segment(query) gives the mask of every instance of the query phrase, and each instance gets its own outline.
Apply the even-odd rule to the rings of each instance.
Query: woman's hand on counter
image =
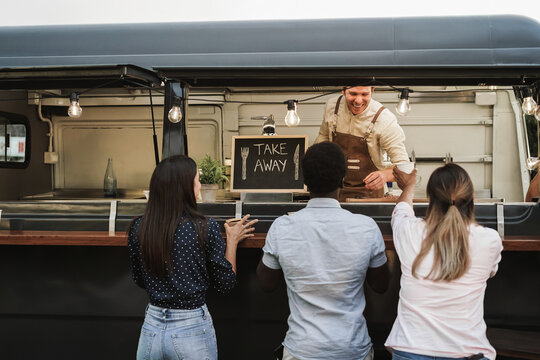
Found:
[[[259,221],[256,219],[249,221],[250,215],[246,215],[240,220],[231,225],[232,224],[226,223],[224,224],[226,236],[227,245],[236,245],[243,240],[250,237],[253,237],[255,228],[252,226]]]
[[[248,214],[238,221],[232,224],[232,225],[226,222],[224,225],[226,234],[226,245],[227,243],[225,254],[226,259],[231,263],[233,272],[236,274],[236,252],[238,243],[247,238],[254,236],[254,232],[255,228],[252,226],[259,221],[256,219],[248,221],[250,215]]]

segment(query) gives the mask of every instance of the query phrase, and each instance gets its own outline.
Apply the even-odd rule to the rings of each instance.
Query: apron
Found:
[[[341,133],[336,131],[333,135],[332,141],[340,146],[345,155],[347,163],[347,168],[343,183],[343,187],[340,192],[339,201],[344,202],[348,198],[379,198],[384,196],[384,188],[377,190],[370,190],[366,188],[363,179],[372,172],[379,170],[373,162],[369,154],[367,143],[367,139],[370,135],[375,123],[385,107],[381,107],[374,116],[364,137],[360,137],[349,134]],[[336,117],[339,109],[340,102],[343,96],[340,96],[337,101],[334,113]]]

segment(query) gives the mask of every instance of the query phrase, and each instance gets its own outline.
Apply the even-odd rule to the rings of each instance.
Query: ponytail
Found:
[[[459,278],[464,275],[470,266],[469,249],[469,234],[468,225],[475,222],[474,217],[473,185],[466,171],[458,165],[451,163],[435,170],[428,181],[427,192],[429,199],[429,204],[426,215],[426,236],[423,241],[419,253],[413,262],[411,272],[413,276],[417,278],[417,270],[419,266],[431,250],[433,250],[433,263],[430,271],[425,278],[435,281],[451,281]]]
[[[449,281],[460,278],[468,269],[470,264],[468,240],[469,232],[466,224],[457,206],[451,205],[442,219],[431,227],[428,224],[428,230],[427,235],[422,244],[421,251],[415,259],[412,265],[412,272],[413,276],[417,277],[416,272],[417,268],[432,248],[434,253],[434,259],[432,267],[426,278],[436,281]]]

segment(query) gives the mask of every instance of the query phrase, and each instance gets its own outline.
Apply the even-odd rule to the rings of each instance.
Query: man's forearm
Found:
[[[395,181],[395,179],[393,173],[393,167],[390,167],[380,171],[382,172],[385,179],[385,182],[391,182]]]
[[[281,270],[277,270],[271,269],[264,265],[261,258],[256,271],[261,287],[264,291],[272,291],[276,289],[280,283],[283,277],[283,273]]]

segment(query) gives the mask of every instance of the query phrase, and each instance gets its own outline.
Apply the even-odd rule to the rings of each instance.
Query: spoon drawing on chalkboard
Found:
[[[294,155],[293,160],[295,164],[295,180],[298,180],[299,176],[299,145],[297,145]]]
[[[246,180],[246,164],[247,158],[249,154],[249,147],[241,147],[242,166],[242,180]]]

